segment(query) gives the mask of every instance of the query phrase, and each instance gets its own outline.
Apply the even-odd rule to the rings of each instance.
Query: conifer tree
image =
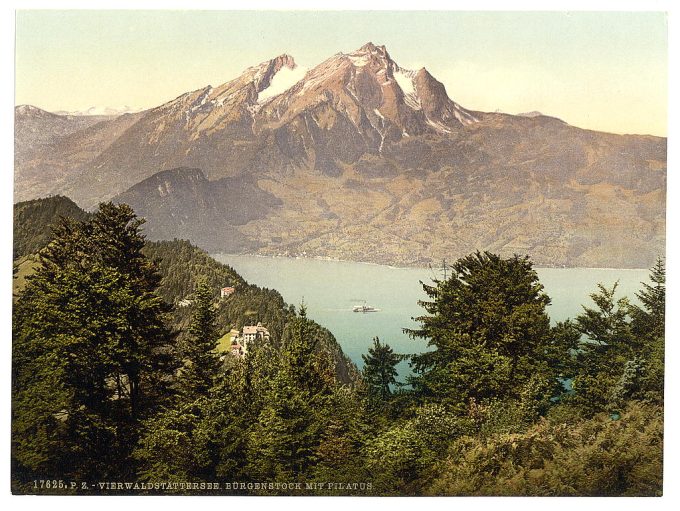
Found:
[[[317,352],[318,331],[306,316],[306,309],[302,304],[298,316],[293,319],[284,336],[280,354],[278,370],[270,383],[265,404],[259,414],[257,423],[251,430],[249,460],[249,472],[257,477],[301,479],[314,467],[317,460],[317,453],[328,418],[325,412],[333,395],[335,379],[326,354]]]
[[[194,399],[207,396],[219,372],[220,364],[219,356],[216,350],[218,338],[215,322],[215,310],[213,302],[213,295],[206,280],[200,279],[193,297],[191,322],[188,329],[188,336],[183,345],[182,353],[185,360],[185,365],[182,369],[179,381],[180,391],[183,399]]]
[[[665,354],[665,267],[663,259],[658,258],[650,273],[651,285],[643,282],[643,289],[636,295],[643,306],[635,305],[631,307],[632,329],[636,338],[640,340],[640,361],[642,368],[638,392],[632,394],[633,397],[649,400],[659,404],[663,404],[664,382]]]
[[[373,340],[373,345],[369,348],[368,353],[362,356],[364,363],[362,374],[364,381],[368,388],[369,400],[376,404],[381,403],[386,403],[392,395],[391,387],[397,383],[396,377],[398,373],[396,367],[398,363],[404,360],[405,356],[394,353],[391,347],[387,344],[381,344],[379,338],[375,337]]]
[[[482,399],[515,395],[521,385],[536,373],[555,379],[548,365],[547,351],[550,341],[550,327],[546,309],[550,302],[541,285],[528,257],[515,256],[508,259],[486,252],[477,252],[456,261],[451,267],[452,275],[444,281],[436,280],[433,285],[422,284],[429,300],[420,302],[428,314],[415,319],[421,323],[420,328],[406,330],[412,337],[426,339],[432,350],[411,357],[416,376],[410,381],[422,397],[448,400],[452,404],[463,406],[469,398]]]
[[[13,319],[13,461],[18,474],[40,474],[44,477],[89,478],[129,474],[135,467],[129,461],[129,453],[136,440],[139,421],[153,412],[166,392],[165,385],[173,369],[172,337],[165,324],[166,305],[154,293],[158,280],[152,264],[140,253],[144,238],[139,231],[140,222],[128,206],[109,204],[102,204],[94,220],[83,223],[64,221],[56,228],[54,241],[41,252],[39,266],[16,303]]]
[[[635,305],[631,307],[631,313],[633,320],[633,327],[637,336],[651,339],[664,335],[665,319],[665,265],[663,259],[658,258],[654,266],[650,272],[650,279],[653,284],[642,283],[643,289],[636,294],[642,305],[642,306]]]
[[[575,324],[582,337],[577,352],[576,358],[578,369],[572,384],[576,394],[573,399],[589,414],[606,409],[614,399],[617,382],[624,374],[627,361],[633,361],[638,354],[638,344],[631,332],[630,323],[630,306],[627,298],[616,298],[618,281],[610,288],[598,283],[598,292],[589,295],[596,307],[583,307],[583,312],[575,318]],[[635,364],[629,364],[628,378],[630,378],[630,368],[639,366]],[[621,382],[620,387],[625,387],[630,384]]]

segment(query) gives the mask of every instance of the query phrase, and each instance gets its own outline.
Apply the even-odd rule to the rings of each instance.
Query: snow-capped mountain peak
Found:
[[[82,110],[68,111],[58,111],[53,113],[59,115],[88,116],[116,116],[128,113],[135,113],[143,111],[145,109],[125,105],[120,107],[100,106],[92,106]]]
[[[385,65],[391,61],[390,57],[385,46],[376,46],[371,41],[355,51],[348,54],[343,54],[357,67],[362,67],[371,62],[376,62]]]
[[[292,165],[311,165],[336,173],[337,168],[322,157],[323,151],[342,154],[341,160],[350,160],[365,152],[382,155],[406,138],[432,135],[448,137],[466,125],[477,121],[476,116],[449,99],[444,86],[423,68],[417,71],[402,68],[393,60],[385,47],[368,43],[353,52],[336,54],[306,72],[286,53],[246,69],[241,75],[216,87],[207,86],[187,93],[148,112],[140,121],[146,135],[145,149],[149,151],[148,159],[163,168],[180,157],[201,168],[212,166],[212,153],[202,149],[227,138],[237,140],[230,157],[231,165],[240,166],[241,151],[253,151],[257,141],[274,135],[283,161],[290,161]],[[352,140],[338,146],[334,140]]]
[[[272,81],[279,72],[284,69],[295,70],[297,66],[292,56],[285,54],[279,56],[248,69],[244,74],[252,76],[252,81],[255,86],[258,93],[259,93],[270,87]]]

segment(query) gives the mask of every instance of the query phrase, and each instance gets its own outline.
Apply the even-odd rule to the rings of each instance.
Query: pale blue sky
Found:
[[[663,13],[411,12],[338,12],[112,11],[21,11],[17,12],[16,104],[30,103],[48,110],[80,110],[93,106],[152,107],[207,84],[217,85],[237,76],[245,68],[285,52],[291,54],[300,65],[309,69],[338,51],[349,52],[369,41],[386,45],[392,57],[404,68],[424,67],[445,84],[450,97],[467,108],[490,111],[498,109],[511,113],[539,110],[581,127],[621,133],[647,133],[666,136],[667,117],[667,50],[666,17]]]

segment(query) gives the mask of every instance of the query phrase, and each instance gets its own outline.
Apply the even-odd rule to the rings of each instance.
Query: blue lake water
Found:
[[[303,299],[307,307],[308,316],[327,328],[335,335],[343,350],[359,367],[363,366],[361,355],[365,353],[376,335],[399,353],[415,353],[425,350],[425,341],[410,339],[401,329],[418,326],[411,318],[424,314],[417,301],[426,298],[419,281],[430,283],[435,275],[430,269],[398,268],[372,264],[321,260],[218,254],[213,256],[220,262],[230,265],[250,283],[278,290],[287,302],[297,306]],[[618,280],[617,297],[627,296],[633,303],[641,281],[648,281],[648,270],[571,268],[565,269],[546,268],[537,270],[541,282],[552,301],[548,312],[553,322],[575,317],[582,311],[581,305],[593,305],[588,295],[595,292],[598,282],[609,287]],[[365,303],[381,310],[370,313],[357,313],[352,311],[353,306],[360,305]],[[402,374],[408,369],[404,366],[399,368]]]

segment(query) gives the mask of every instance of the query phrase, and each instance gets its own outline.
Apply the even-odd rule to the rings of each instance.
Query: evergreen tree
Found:
[[[444,399],[458,406],[464,406],[470,398],[483,399],[516,395],[520,386],[533,375],[539,373],[552,380],[555,376],[549,366],[548,348],[550,344],[551,332],[546,309],[550,302],[541,285],[528,257],[504,259],[494,254],[478,252],[460,259],[453,264],[451,277],[443,281],[436,280],[433,285],[422,285],[430,300],[419,302],[429,314],[415,319],[421,323],[420,329],[406,330],[412,337],[425,338],[432,350],[412,357],[416,376],[410,380],[416,391],[425,398]]]
[[[630,382],[626,383],[620,380],[623,376],[627,361],[632,361],[639,353],[639,344],[631,333],[629,312],[630,308],[627,298],[615,299],[618,282],[610,288],[598,283],[598,292],[590,294],[596,308],[583,306],[583,311],[575,320],[576,327],[583,336],[578,348],[576,358],[578,370],[573,382],[573,388],[576,393],[574,399],[583,409],[587,416],[606,409],[616,400],[617,388],[621,389],[630,386]],[[637,363],[629,364],[626,379],[632,378],[632,368],[637,367]]]
[[[653,284],[642,283],[643,289],[636,295],[643,306],[635,305],[631,307],[632,329],[636,338],[641,340],[642,345],[639,354],[641,370],[639,380],[639,388],[629,394],[633,397],[647,400],[663,405],[665,353],[665,265],[662,259],[658,258],[650,273],[650,279]]]
[[[144,424],[144,432],[134,455],[140,462],[140,477],[144,480],[153,481],[157,480],[184,481],[190,479],[213,480],[217,461],[217,453],[209,439],[210,417],[214,405],[210,391],[216,383],[221,364],[216,348],[217,340],[213,295],[205,278],[199,280],[193,296],[191,321],[188,328],[188,333],[180,349],[184,364],[177,379],[178,399]]]
[[[595,362],[600,366],[607,366],[611,360],[611,355],[619,355],[625,352],[632,353],[629,311],[629,301],[625,298],[615,299],[618,281],[609,289],[602,284],[598,284],[598,292],[590,295],[597,308],[583,307],[583,313],[576,317],[576,325],[580,332],[587,337],[589,342],[582,343],[581,350],[591,363]]]
[[[301,479],[308,475],[317,461],[317,454],[328,419],[326,411],[331,401],[336,383],[327,353],[316,351],[318,343],[318,329],[306,316],[306,309],[302,304],[298,315],[287,328],[281,348],[278,370],[271,380],[265,403],[259,414],[257,422],[250,432],[249,453],[249,472],[253,477]]]
[[[396,367],[398,363],[405,359],[405,355],[395,354],[392,349],[388,344],[381,344],[379,338],[375,337],[373,340],[373,346],[369,348],[368,353],[361,356],[364,362],[364,366],[362,372],[363,379],[368,388],[369,400],[376,404],[381,403],[386,403],[392,395],[391,386],[397,383],[396,377],[398,373]]]
[[[182,369],[179,380],[180,392],[185,401],[207,396],[219,372],[220,364],[219,356],[216,349],[218,336],[215,324],[215,309],[213,303],[212,293],[205,279],[199,281],[193,297],[191,322],[188,329],[188,337],[184,340],[182,354],[185,360],[185,365]]]
[[[166,305],[154,293],[158,280],[154,267],[140,252],[143,241],[138,221],[129,207],[103,204],[90,222],[80,223],[63,220],[55,230],[55,240],[40,253],[40,264],[16,302],[13,319],[13,461],[19,478],[34,476],[84,479],[130,475],[135,467],[129,461],[129,453],[136,440],[139,422],[158,407],[173,367],[172,337],[165,324]]]
[[[664,336],[665,318],[665,265],[662,259],[658,258],[654,266],[650,272],[651,285],[644,282],[642,283],[643,289],[636,294],[642,305],[643,306],[631,306],[631,315],[633,319],[633,328],[637,336],[644,338],[651,339]]]

